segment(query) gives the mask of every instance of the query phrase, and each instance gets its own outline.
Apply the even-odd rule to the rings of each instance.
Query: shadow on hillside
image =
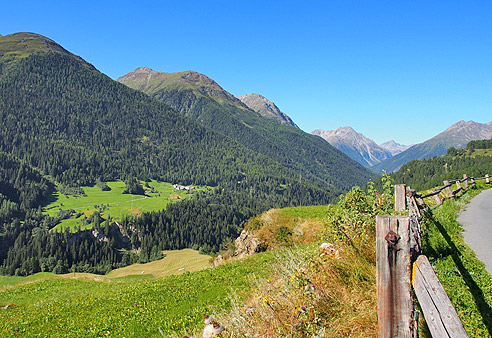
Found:
[[[447,231],[441,223],[435,219],[431,213],[429,213],[428,218],[438,229],[446,241],[449,247],[447,254],[451,256],[463,279],[470,291],[479,310],[483,320],[483,322],[487,329],[492,338],[492,319],[490,315],[492,313],[492,309],[487,302],[482,291],[462,262],[461,258],[462,254],[451,238]],[[434,254],[437,256],[442,256],[434,250],[434,251],[430,256]]]
[[[44,208],[57,200],[58,196],[56,195],[57,191],[55,188],[51,188],[53,189],[50,189],[49,194],[44,199],[41,204],[42,208]]]

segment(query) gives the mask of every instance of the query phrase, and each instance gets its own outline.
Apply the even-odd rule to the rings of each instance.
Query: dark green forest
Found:
[[[282,163],[248,148],[227,136],[200,125],[161,102],[112,80],[81,59],[59,48],[53,52],[52,43],[35,34],[20,34],[21,44],[1,45],[6,37],[0,39],[0,146],[0,206],[0,264],[2,273],[24,275],[40,271],[66,272],[70,270],[103,273],[120,266],[159,258],[161,249],[197,248],[204,252],[218,251],[224,240],[237,236],[245,220],[272,207],[325,204],[350,187],[349,181],[337,176],[320,175],[308,170],[298,170],[299,164]],[[98,217],[94,229],[70,233],[54,233],[49,231],[65,216],[51,217],[42,214],[42,208],[56,188],[65,193],[81,193],[80,186],[97,184],[103,190],[106,181],[125,180],[132,192],[139,191],[138,180],[154,179],[187,185],[206,185],[214,188],[209,192],[199,193],[187,200],[171,204],[166,210],[125,218],[119,226]],[[29,43],[32,39],[49,47],[48,51],[37,49],[29,51]],[[371,176],[359,175],[356,184]],[[336,166],[337,158],[323,160]],[[17,46],[24,48],[21,52],[11,50]],[[299,151],[304,147],[300,140]]]

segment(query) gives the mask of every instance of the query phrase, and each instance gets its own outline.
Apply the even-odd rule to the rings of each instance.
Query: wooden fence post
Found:
[[[444,185],[446,188],[447,192],[449,196],[449,197],[454,198],[454,194],[450,184],[449,181],[445,180],[444,182],[443,180]]]
[[[460,180],[458,180],[460,179],[456,180],[456,184],[457,184],[458,191],[462,189]]]
[[[406,338],[412,338],[417,337],[417,326],[414,320],[414,308],[412,296],[410,277],[411,258],[410,253],[410,221],[408,216],[376,216],[377,281],[378,330],[378,338],[385,338],[393,337]]]
[[[439,194],[435,194],[437,195],[434,195],[434,198],[438,206],[439,205],[441,204],[441,200]]]
[[[394,186],[395,204],[395,211],[401,211],[406,210],[407,206],[406,205],[406,188],[405,184],[398,184]]]
[[[468,178],[467,174],[463,174],[464,184],[464,188],[465,190],[468,189],[469,185],[468,182]]]
[[[412,283],[418,300],[423,312],[428,327],[431,333],[432,337],[453,338],[469,338],[460,319],[428,260],[426,256],[420,255],[414,265],[415,265]]]
[[[490,178],[489,174],[486,174],[485,178],[486,176],[486,184],[490,184]]]

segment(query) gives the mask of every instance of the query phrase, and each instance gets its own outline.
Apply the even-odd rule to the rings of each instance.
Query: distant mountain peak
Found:
[[[276,120],[282,124],[290,125],[294,127],[299,128],[298,127],[289,116],[281,111],[274,103],[263,96],[259,94],[255,93],[246,94],[236,97],[243,102],[247,106],[254,111],[260,114],[265,117]]]
[[[391,140],[380,144],[379,145],[380,147],[387,150],[388,151],[394,156],[406,150],[412,146],[414,145],[404,145],[400,144],[393,140]]]
[[[312,131],[311,134],[320,136],[332,145],[350,157],[366,167],[370,167],[392,156],[390,152],[380,147],[372,140],[348,126],[343,127],[328,131],[320,129]]]
[[[215,81],[202,73],[190,70],[179,72],[169,73],[156,71],[146,67],[140,67],[126,74],[117,79],[117,81],[135,89],[151,94],[157,92],[162,89],[169,90],[177,89],[178,90],[192,90],[198,96],[207,96],[220,103],[226,101],[242,109],[247,109],[245,105],[231,94],[226,91]]]
[[[0,60],[6,62],[12,61],[25,58],[33,54],[38,54],[50,52],[62,53],[63,54],[73,55],[51,39],[38,34],[26,32],[20,32],[1,37],[0,42]]]

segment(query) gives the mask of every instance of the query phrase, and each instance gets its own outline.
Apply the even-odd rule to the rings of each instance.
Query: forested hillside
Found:
[[[233,139],[257,153],[262,154],[286,167],[294,169],[310,180],[316,180],[328,187],[333,186],[346,191],[353,185],[362,185],[375,175],[356,162],[321,139],[292,126],[279,124],[276,120],[262,116],[250,109],[238,99],[218,85],[215,81],[200,73],[189,71],[174,73],[164,73],[145,68],[140,68],[119,78],[118,81],[149,95],[168,104],[178,111],[205,126],[223,134]]]
[[[449,180],[462,178],[464,173],[471,177],[482,177],[486,174],[491,174],[492,168],[492,140],[480,140],[476,141],[470,141],[464,149],[449,148],[445,155],[433,157],[425,160],[414,160],[404,165],[397,172],[390,174],[393,181],[397,183],[403,183],[409,185],[413,188],[419,190],[423,190],[437,186],[441,186],[444,180]]]
[[[214,188],[212,192],[200,194],[188,200],[174,204],[166,210],[125,219],[119,231],[137,229],[133,240],[125,248],[141,250],[139,258],[121,254],[111,232],[106,230],[106,242],[97,241],[89,231],[76,234],[49,234],[59,220],[42,215],[40,211],[40,197],[46,197],[48,189],[41,189],[36,198],[21,213],[10,207],[5,207],[2,232],[3,272],[21,274],[34,273],[39,265],[43,271],[51,271],[60,266],[59,272],[73,267],[79,271],[104,272],[111,268],[137,260],[147,261],[163,248],[195,247],[207,251],[216,251],[226,238],[235,237],[243,222],[253,215],[273,207],[327,203],[352,185],[361,183],[370,176],[363,170],[350,171],[350,167],[339,168],[330,176],[324,166],[314,165],[313,170],[298,170],[299,164],[285,157],[279,161],[248,148],[227,136],[200,125],[175,111],[167,105],[112,80],[78,57],[71,54],[47,38],[32,33],[18,33],[0,38],[0,118],[3,124],[0,130],[0,150],[17,163],[24,163],[34,173],[38,173],[41,186],[53,187],[54,183],[73,188],[112,180],[155,179],[174,183],[207,185]],[[8,190],[17,180],[15,174],[9,174],[2,184],[9,202],[22,203],[24,199]],[[339,157],[327,157],[321,152],[322,162],[336,168]],[[79,241],[87,241],[86,252],[75,252],[72,246]],[[295,139],[302,154],[305,139]],[[22,265],[35,256],[40,262],[33,262]],[[2,170],[7,170],[7,162],[1,161]],[[23,169],[18,169],[16,174],[25,177]],[[100,219],[101,224],[110,224],[110,220]],[[44,265],[42,258],[51,262]]]

